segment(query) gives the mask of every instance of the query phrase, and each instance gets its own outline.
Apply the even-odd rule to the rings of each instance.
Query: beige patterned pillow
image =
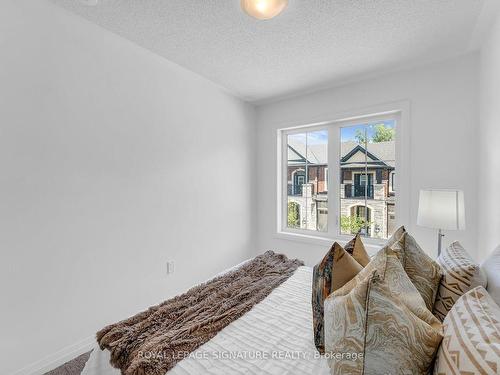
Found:
[[[441,254],[438,260],[442,267],[444,274],[440,283],[433,311],[435,316],[442,321],[458,299],[464,294],[470,290],[478,286],[486,287],[487,281],[486,277],[480,268],[460,244],[459,242],[454,242],[446,249]]]
[[[360,235],[358,233],[355,237],[344,246],[344,250],[350,254],[363,268],[370,262],[370,257],[366,251]]]
[[[463,295],[454,305],[444,320],[444,338],[438,353],[434,369],[434,375],[462,374],[473,375],[494,375],[500,373],[500,308],[492,299],[483,287],[478,287]]]
[[[398,228],[387,241],[385,246],[390,247],[396,242],[401,239],[402,236],[406,233],[407,233],[405,228],[406,227],[402,226]]]
[[[423,298],[428,309],[432,311],[434,303],[442,276],[441,267],[422,250],[413,237],[406,232],[404,232],[401,238],[393,243],[391,247],[396,253],[410,279]]]
[[[325,301],[324,307],[325,335],[325,348],[332,374],[369,375],[392,374],[427,374],[442,338],[442,326],[427,308],[422,297],[407,275],[394,251],[387,247],[379,252],[372,261],[352,280],[343,287],[330,295]]]
[[[324,353],[323,312],[323,307],[324,299],[334,291],[340,288],[353,278],[363,267],[335,241],[331,248],[321,261],[321,262],[314,266],[313,270],[312,289],[312,302],[313,324],[314,341],[317,348],[320,353]]]

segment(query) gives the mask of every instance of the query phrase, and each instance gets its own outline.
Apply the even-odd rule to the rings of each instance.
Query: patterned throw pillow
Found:
[[[454,305],[444,320],[444,338],[438,353],[434,369],[434,375],[462,374],[473,375],[494,375],[500,373],[500,307],[496,304],[483,287],[478,287],[463,295]]]
[[[488,257],[482,264],[481,267],[484,272],[486,276],[487,282],[487,290],[490,295],[494,301],[498,304],[500,304],[500,244]]]
[[[405,228],[406,227],[402,226],[398,228],[387,241],[385,246],[386,246],[390,247],[391,246],[396,242],[401,239],[402,236],[406,233],[407,233]]]
[[[370,262],[370,258],[365,248],[360,235],[358,233],[355,237],[344,246],[344,250],[348,252],[360,265],[364,267]]]
[[[404,232],[399,240],[393,242],[391,247],[396,253],[410,279],[420,293],[424,300],[428,309],[432,311],[437,292],[442,276],[442,272],[440,266],[425,253],[416,242],[416,240],[403,229]]]
[[[441,254],[438,260],[442,267],[444,274],[440,283],[433,311],[435,316],[443,322],[447,314],[452,308],[456,301],[463,295],[470,290],[478,286],[486,287],[487,282],[486,277],[478,265],[473,260],[459,242],[454,242],[446,249]]]
[[[324,353],[323,309],[323,304],[326,297],[335,290],[341,287],[362,270],[361,265],[339,245],[336,241],[331,248],[319,264],[316,265],[313,270],[312,293],[313,333],[316,347],[320,353]]]
[[[325,301],[325,350],[332,374],[339,375],[347,374],[354,375],[407,374],[427,374],[442,338],[442,325],[427,308],[423,299],[403,268],[397,254],[390,247],[386,247],[379,252],[368,266],[342,288],[331,294]]]

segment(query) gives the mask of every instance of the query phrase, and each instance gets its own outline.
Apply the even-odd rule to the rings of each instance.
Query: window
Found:
[[[366,117],[361,120],[338,121],[319,126],[280,130],[282,151],[283,182],[286,186],[280,193],[281,218],[280,231],[301,234],[316,235],[322,238],[335,238],[359,233],[363,236],[376,239],[387,239],[396,229],[397,210],[395,170],[399,113],[370,118]]]
[[[326,177],[327,173],[328,133],[325,129],[316,131],[288,134],[286,138],[286,155],[287,195],[286,199],[287,213],[287,227],[293,229],[300,229],[313,231],[326,232],[328,227],[328,202]]]
[[[389,191],[390,193],[394,193],[396,191],[395,188],[395,173],[393,170],[390,175],[390,186]]]
[[[354,234],[359,233],[364,236],[385,239],[391,235],[388,219],[389,206],[394,204],[394,194],[390,195],[391,179],[395,169],[396,137],[396,121],[392,119],[381,120],[340,127],[340,174],[345,177],[340,181],[340,190],[344,192],[340,194],[340,212],[341,234]],[[351,207],[357,208],[354,212]]]

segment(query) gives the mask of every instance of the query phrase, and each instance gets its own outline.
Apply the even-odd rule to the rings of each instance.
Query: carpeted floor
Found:
[[[88,352],[72,360],[53,370],[43,375],[80,375],[88,359],[91,352]]]

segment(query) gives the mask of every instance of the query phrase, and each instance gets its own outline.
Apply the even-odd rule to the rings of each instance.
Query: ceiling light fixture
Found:
[[[249,15],[257,19],[261,20],[265,20],[270,19],[280,14],[286,7],[288,3],[288,0],[241,0],[241,6],[244,11]]]

